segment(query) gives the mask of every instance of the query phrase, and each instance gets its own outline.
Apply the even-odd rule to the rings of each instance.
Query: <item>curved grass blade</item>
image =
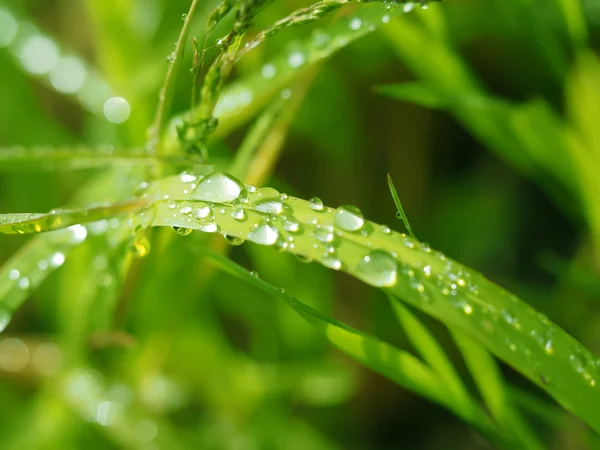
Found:
[[[515,441],[513,445],[526,449],[543,449],[544,445],[540,443],[520,416],[519,412],[515,409],[509,399],[505,384],[496,361],[486,350],[459,332],[453,332],[453,337],[459,348],[481,394],[490,412],[502,429],[507,430]]]
[[[12,171],[16,170],[25,171],[41,170],[46,171],[69,171],[100,168],[118,165],[157,165],[162,163],[176,165],[191,165],[192,161],[182,157],[155,157],[148,155],[146,149],[136,148],[123,150],[115,149],[111,146],[107,146],[94,148],[83,146],[49,147],[39,147],[0,147],[0,171]]]
[[[454,397],[454,402],[466,411],[472,410],[472,400],[460,377],[444,351],[433,335],[429,331],[408,308],[396,299],[388,295],[388,297],[392,308],[396,316],[412,345],[446,385],[448,390]]]
[[[153,225],[222,233],[240,241],[246,240],[259,244],[271,246],[318,262],[335,270],[342,270],[370,285],[384,289],[441,321],[451,328],[462,332],[517,370],[551,395],[564,407],[578,416],[596,430],[600,430],[600,389],[597,383],[600,378],[598,358],[560,328],[525,303],[475,272],[407,236],[392,231],[388,228],[363,219],[361,212],[352,207],[343,207],[336,210],[326,207],[316,198],[309,202],[282,194],[274,189],[246,187],[229,175],[216,173],[201,179],[193,176],[167,178],[152,185],[143,198],[147,200],[154,197],[156,214]]]
[[[0,331],[6,327],[12,318],[13,314],[31,294],[37,288],[56,270],[62,266],[69,259],[73,249],[85,242],[89,235],[96,236],[103,236],[105,240],[104,248],[116,249],[124,242],[133,238],[135,226],[139,220],[143,228],[147,223],[138,216],[135,222],[128,220],[119,221],[115,218],[93,222],[86,226],[63,223],[66,228],[36,235],[0,268]],[[127,170],[114,170],[100,175],[86,184],[78,195],[77,202],[103,201],[107,198],[121,199],[132,191],[132,185],[143,174],[129,169]]]
[[[470,411],[464,410],[457,406],[451,393],[442,379],[432,370],[411,354],[363,333],[343,323],[328,317],[319,311],[285,294],[281,290],[258,278],[253,276],[245,269],[222,255],[212,252],[205,252],[205,256],[220,268],[234,276],[244,279],[249,283],[270,294],[285,301],[302,317],[329,340],[334,346],[358,361],[406,388],[445,407],[472,424],[485,434],[498,439],[492,426],[485,414],[474,405]]]
[[[137,199],[118,203],[90,207],[81,209],[65,210],[55,210],[47,214],[5,214],[0,217],[0,233],[7,234],[24,234],[55,230],[65,228],[79,224],[93,222],[113,217],[121,214],[141,212],[149,206],[149,201]]]

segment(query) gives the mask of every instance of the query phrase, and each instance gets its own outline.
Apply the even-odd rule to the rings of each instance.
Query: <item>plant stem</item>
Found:
[[[149,153],[157,153],[160,139],[160,135],[164,126],[165,118],[167,112],[171,105],[173,98],[177,76],[182,66],[189,28],[199,0],[193,0],[188,13],[185,17],[183,26],[173,52],[169,58],[170,64],[162,87],[159,96],[159,102],[154,120],[148,131],[148,149]]]

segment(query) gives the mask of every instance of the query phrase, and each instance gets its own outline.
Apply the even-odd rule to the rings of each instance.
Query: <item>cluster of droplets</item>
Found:
[[[504,306],[498,309],[480,300],[480,280],[462,266],[450,260],[441,253],[432,251],[429,245],[400,234],[393,234],[388,226],[377,226],[365,220],[361,211],[353,205],[344,205],[334,210],[327,208],[319,198],[315,197],[308,202],[308,208],[301,212],[295,211],[287,201],[288,197],[271,188],[258,189],[253,186],[245,186],[229,174],[216,173],[201,179],[191,194],[191,198],[202,201],[187,204],[173,203],[179,214],[188,215],[191,219],[208,220],[208,231],[219,231],[214,214],[229,214],[235,222],[249,225],[243,236],[225,236],[232,245],[240,245],[244,240],[293,252],[302,262],[310,262],[315,254],[323,265],[334,270],[346,270],[367,284],[382,288],[394,287],[401,278],[423,304],[429,304],[437,299],[445,298],[449,305],[462,315],[478,322],[482,331],[492,334],[503,330],[503,340],[509,352],[520,351],[531,359],[531,370],[536,370],[537,363],[533,358],[534,353],[527,343],[538,346],[547,356],[555,355],[554,335],[556,329],[545,318],[536,316],[535,327],[526,328],[512,307],[517,298],[508,295]],[[337,255],[337,249],[346,234],[361,236],[361,241],[370,249],[352,265],[347,265]],[[597,364],[587,356],[584,350],[575,350],[569,358],[569,364],[592,386],[596,386]],[[384,236],[391,243],[399,241],[400,245],[424,261],[419,265],[399,264],[397,252],[387,251],[373,244],[372,238]],[[295,240],[299,237],[313,240],[311,255],[302,255],[295,247]],[[248,211],[260,212],[260,220],[249,222]],[[228,204],[228,208],[220,208],[219,203]]]
[[[11,373],[18,373],[28,371],[44,376],[50,376],[56,374],[62,366],[63,362],[63,356],[61,351],[57,345],[51,342],[30,342],[14,337],[7,337],[0,340],[0,370]]]
[[[98,372],[85,368],[78,368],[69,370],[61,380],[61,386],[64,397],[71,407],[87,421],[105,427],[113,427],[117,430],[127,430],[128,439],[136,441],[136,446],[147,446],[152,444],[159,432],[158,424],[150,418],[137,415],[131,407],[133,402],[147,403],[153,400],[158,394],[162,396],[171,394],[174,398],[181,395],[178,389],[171,387],[174,383],[170,380],[166,379],[159,384],[149,386],[149,381],[143,380],[138,393],[132,387],[123,383],[108,383]],[[155,410],[163,408],[165,400],[160,399],[160,403],[153,403],[148,406]],[[148,391],[154,389],[153,393]],[[165,385],[168,381],[169,385]]]
[[[0,49],[7,48],[12,55],[26,72],[45,81],[59,93],[75,97],[89,111],[97,113],[103,112],[107,120],[114,123],[123,123],[129,118],[130,106],[124,98],[113,96],[109,87],[101,77],[90,69],[82,59],[76,56],[61,54],[61,50],[55,40],[39,31],[33,24],[25,21],[19,21],[12,12],[0,6]]]

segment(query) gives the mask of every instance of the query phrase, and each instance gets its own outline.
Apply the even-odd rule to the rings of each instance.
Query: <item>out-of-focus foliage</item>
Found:
[[[600,60],[600,10],[593,1],[446,0],[442,3],[321,2],[114,0],[0,2],[0,232],[22,233],[55,230],[29,237],[0,235],[0,431],[1,448],[205,448],[210,449],[461,448],[598,448],[599,346],[600,186],[596,172],[600,164]],[[330,212],[319,200],[300,201],[318,194],[326,205],[357,204],[367,218],[402,229],[385,177],[390,172],[418,238],[477,271],[470,271],[424,245],[366,221],[352,208]],[[210,171],[230,171],[248,186],[246,202],[195,186]],[[280,193],[268,187],[253,193],[253,185],[270,185],[290,194],[285,219],[262,216],[281,213]],[[306,262],[310,258],[387,290],[391,297],[337,271]],[[479,276],[479,272],[528,301],[539,314]],[[240,247],[242,237],[257,243],[278,245],[283,252],[249,242]],[[488,350],[513,367],[499,365]],[[246,219],[257,227],[245,232]]]

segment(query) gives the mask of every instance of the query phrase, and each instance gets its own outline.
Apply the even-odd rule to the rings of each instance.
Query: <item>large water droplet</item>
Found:
[[[243,184],[233,176],[223,173],[214,173],[202,179],[192,194],[192,198],[209,202],[222,203],[231,202],[237,199],[244,189]]]
[[[397,264],[394,258],[388,253],[382,250],[375,250],[364,257],[357,265],[355,271],[356,276],[363,281],[374,286],[381,287],[392,286],[396,284],[397,278]]]
[[[277,241],[279,237],[279,233],[277,229],[265,223],[265,224],[260,225],[250,231],[247,236],[247,240],[251,241],[258,244],[265,245],[273,245]]]
[[[334,217],[334,224],[342,230],[347,231],[356,231],[362,228],[364,224],[364,218],[362,213],[359,209],[354,206],[350,205],[344,205],[339,208],[336,213]]]
[[[131,112],[131,108],[128,102],[124,98],[120,97],[110,97],[105,103],[103,109],[104,114],[107,120],[112,123],[117,124],[121,124],[125,122],[129,119]]]

